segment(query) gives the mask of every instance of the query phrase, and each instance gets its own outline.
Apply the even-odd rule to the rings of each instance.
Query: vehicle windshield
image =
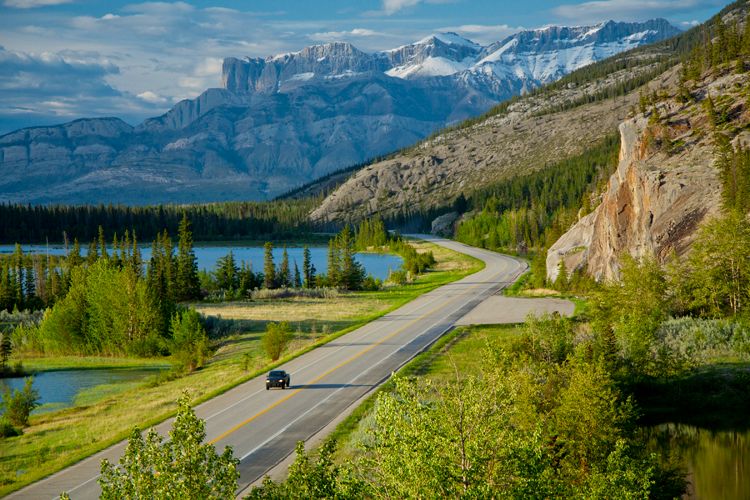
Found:
[[[283,371],[271,371],[269,374],[270,377],[283,377],[287,374]]]

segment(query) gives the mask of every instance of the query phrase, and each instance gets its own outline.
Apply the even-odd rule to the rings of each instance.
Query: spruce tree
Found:
[[[100,225],[98,228],[98,245],[99,253],[100,257],[106,260],[109,259],[106,242],[103,227]]]
[[[273,246],[271,242],[266,242],[264,246],[264,284],[265,288],[270,289],[276,288],[276,271],[273,256]]]
[[[228,254],[218,260],[215,275],[218,287],[223,290],[228,291],[232,291],[239,288],[239,270],[236,264],[232,251],[230,250]]]
[[[328,286],[335,287],[340,285],[340,251],[334,237],[329,241],[328,248],[328,257],[327,262],[328,266],[327,273],[327,280]]]
[[[314,284],[314,267],[311,261],[311,253],[309,247],[305,246],[303,250],[303,277],[304,279],[303,284],[305,288],[313,288]]]
[[[77,238],[76,238],[73,245],[72,249],[69,253],[67,257],[67,263],[69,268],[75,267],[82,264],[83,262],[80,251],[80,245]]]
[[[200,282],[198,276],[198,269],[197,260],[193,248],[192,232],[190,230],[190,223],[185,213],[180,223],[178,231],[179,240],[178,245],[176,280],[175,278],[177,300],[191,300],[200,298]]]
[[[298,289],[302,287],[302,280],[299,268],[295,259],[294,264],[294,276],[293,285],[295,289]]]
[[[283,288],[287,288],[291,287],[291,275],[290,270],[289,259],[287,249],[284,245],[282,256],[282,260],[281,265],[279,270],[279,274],[278,278],[279,286]]]

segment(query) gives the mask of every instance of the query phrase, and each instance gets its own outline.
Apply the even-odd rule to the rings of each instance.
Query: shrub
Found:
[[[203,366],[205,360],[209,353],[208,344],[208,338],[205,330],[201,322],[200,314],[193,309],[189,309],[181,312],[178,311],[174,316],[171,323],[172,341],[173,346],[172,351],[182,367],[188,371],[192,371]]]
[[[277,361],[288,345],[291,340],[291,328],[288,322],[283,322],[277,323],[271,322],[267,324],[266,331],[262,340],[263,346],[271,361]]]
[[[654,365],[661,367],[661,374],[675,373],[705,364],[716,358],[735,356],[748,357],[750,353],[750,329],[738,322],[723,320],[711,320],[686,317],[663,322],[656,333],[656,340],[651,348],[651,355],[654,361]]]
[[[212,444],[206,443],[205,422],[197,417],[190,406],[187,393],[178,400],[179,409],[167,441],[152,428],[144,437],[137,427],[132,432],[124,455],[120,458],[119,466],[106,460],[102,460],[100,482],[102,499],[136,498],[233,498],[237,487],[239,460],[234,458],[231,447],[226,447],[220,456]]]
[[[8,419],[4,417],[0,417],[0,438],[13,437],[21,435],[23,433],[19,429],[12,425]]]
[[[21,391],[7,389],[3,395],[3,404],[5,411],[4,417],[13,425],[20,427],[28,426],[30,413],[39,405],[39,394],[33,387],[33,377],[29,377],[25,379],[24,387]]]

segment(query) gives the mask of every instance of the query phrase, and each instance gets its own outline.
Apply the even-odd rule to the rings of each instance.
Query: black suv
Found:
[[[275,371],[270,371],[266,379],[266,391],[272,387],[280,387],[282,390],[290,386],[290,375],[286,372],[282,370]]]

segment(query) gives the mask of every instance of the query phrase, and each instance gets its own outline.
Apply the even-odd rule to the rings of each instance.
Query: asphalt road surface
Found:
[[[486,298],[516,279],[527,268],[524,263],[516,259],[447,240],[424,237],[438,244],[483,260],[487,264],[484,270],[426,294],[383,317],[291,361],[279,367],[291,373],[291,387],[285,390],[265,390],[265,375],[249,381],[196,407],[196,414],[206,421],[207,438],[221,451],[225,445],[232,445],[236,457],[240,458],[239,490],[243,490],[292,453],[297,442],[308,440],[363,396],[381,384],[396,370],[450,329],[454,323]],[[97,482],[101,460],[106,457],[112,462],[118,461],[127,443],[122,442],[13,494],[9,498],[41,499],[54,498],[66,490],[73,499],[98,498],[100,490]],[[156,427],[159,432],[166,434],[171,427],[171,419]]]

